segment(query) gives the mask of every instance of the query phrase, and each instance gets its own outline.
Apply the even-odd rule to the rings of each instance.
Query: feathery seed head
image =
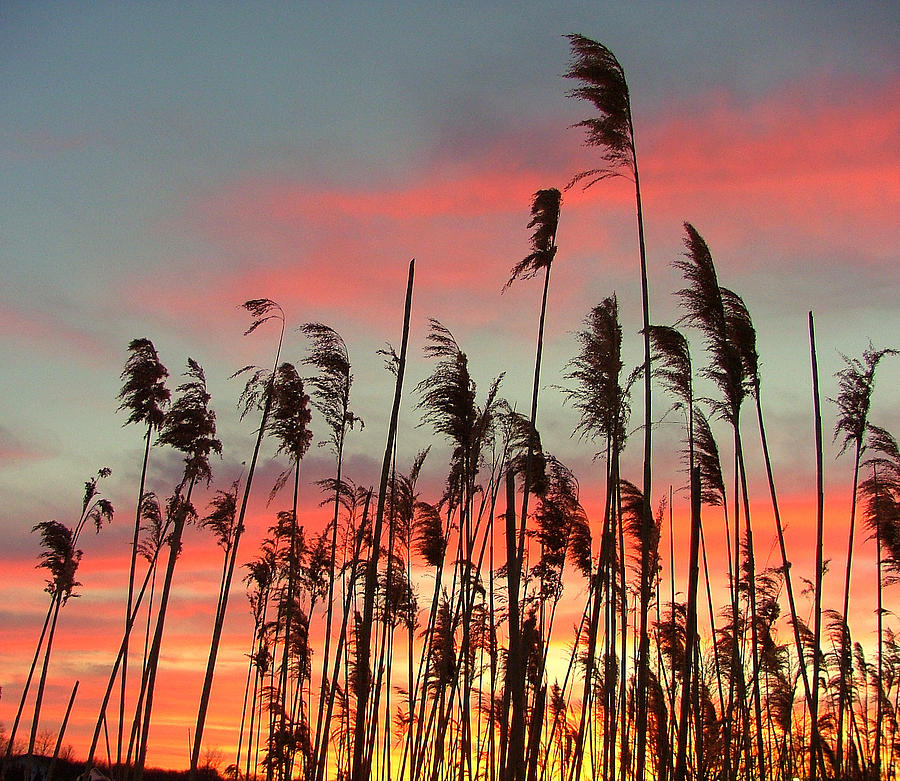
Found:
[[[704,343],[710,357],[710,364],[701,373],[716,384],[724,398],[712,401],[714,409],[733,425],[737,422],[741,405],[747,393],[749,384],[752,391],[754,377],[747,374],[757,371],[755,347],[755,333],[742,300],[735,294],[719,286],[713,259],[705,240],[691,224],[684,223],[686,255],[674,261],[674,266],[682,272],[688,286],[677,292],[685,313],[679,321],[698,328],[704,334]]]
[[[599,180],[618,175],[624,167],[633,177],[634,169],[633,132],[629,92],[623,68],[613,53],[602,44],[578,34],[567,35],[570,42],[572,58],[569,69],[563,76],[577,81],[582,85],[569,91],[569,96],[592,103],[597,111],[597,116],[577,122],[573,127],[583,127],[586,131],[586,145],[602,148],[601,157],[608,165],[577,174],[567,188],[584,179],[591,179],[585,187],[589,187]]]
[[[212,531],[218,545],[227,551],[233,538],[237,506],[238,481],[234,481],[228,491],[218,490],[210,501],[208,514],[199,521],[201,526]]]
[[[615,448],[621,450],[625,440],[625,429],[630,412],[629,401],[630,385],[634,378],[630,378],[624,387],[619,383],[623,364],[621,354],[622,330],[618,320],[617,298],[613,294],[591,310],[585,321],[585,328],[576,335],[582,352],[568,363],[569,372],[564,377],[572,382],[562,389],[566,399],[582,414],[576,431],[587,438],[604,437]]]
[[[836,399],[830,400],[838,406],[839,414],[834,430],[834,441],[843,433],[839,455],[844,453],[852,444],[862,449],[865,444],[864,440],[875,379],[876,368],[883,357],[897,354],[897,350],[889,349],[875,350],[871,344],[863,353],[862,359],[852,358],[841,354],[846,367],[835,374],[839,384],[839,393]]]
[[[687,340],[681,332],[672,327],[651,325],[648,330],[657,363],[652,372],[668,389],[670,393],[686,405],[690,405],[693,399],[691,358]]]
[[[130,423],[142,423],[152,428],[158,428],[162,423],[171,393],[164,385],[169,373],[160,361],[152,342],[144,337],[130,341],[128,348],[130,355],[124,366],[121,376],[124,383],[118,397],[121,402],[118,409],[130,412],[125,424]]]
[[[259,299],[253,299],[245,301],[241,306],[249,312],[253,318],[251,325],[245,330],[244,335],[248,335],[252,333],[264,323],[272,319],[277,319],[281,321],[283,327],[285,319],[283,310],[280,305],[270,299],[263,298]]]
[[[330,443],[336,454],[341,449],[346,427],[352,428],[358,422],[363,425],[362,420],[349,411],[349,396],[353,378],[350,372],[350,362],[346,344],[337,332],[329,326],[319,323],[307,323],[300,329],[312,343],[310,353],[303,363],[316,369],[318,373],[305,381],[312,389],[312,404],[322,415],[332,432]]]
[[[72,596],[77,596],[72,591],[81,584],[74,579],[82,556],[82,551],[75,547],[75,531],[55,520],[39,522],[32,528],[32,532],[39,532],[41,539],[41,545],[44,549],[39,556],[40,560],[38,567],[46,568],[50,573],[45,590],[51,597],[58,598],[64,603]]]
[[[561,195],[559,190],[552,188],[535,192],[531,208],[532,218],[527,227],[535,229],[531,238],[531,253],[514,267],[504,289],[508,288],[517,279],[531,279],[542,269],[549,269],[557,253],[556,238],[560,213]]]
[[[165,418],[158,437],[158,443],[172,446],[184,453],[186,466],[184,476],[184,483],[194,480],[205,480],[208,484],[213,478],[208,456],[213,452],[222,455],[222,444],[216,437],[215,413],[208,406],[211,397],[207,391],[205,375],[201,366],[193,358],[188,358],[186,375],[189,379],[176,389],[180,396],[171,406]]]

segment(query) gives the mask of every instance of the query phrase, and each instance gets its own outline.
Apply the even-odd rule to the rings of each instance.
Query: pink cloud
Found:
[[[196,198],[160,228],[202,240],[204,254],[176,259],[168,266],[125,281],[122,298],[158,321],[167,320],[179,327],[232,335],[217,345],[230,353],[253,347],[239,337],[248,320],[236,305],[250,297],[272,297],[284,306],[290,325],[318,319],[333,324],[358,351],[361,337],[377,344],[398,339],[407,261],[417,257],[413,339],[421,339],[426,316],[444,321],[474,354],[473,331],[518,343],[532,340],[539,284],[525,282],[499,296],[512,265],[528,253],[528,208],[534,190],[566,182],[574,172],[598,164],[597,150],[581,147],[581,132],[555,127],[537,134],[539,141],[554,147],[552,161],[533,159],[534,129],[485,137],[483,146],[443,151],[428,162],[417,177],[349,187],[294,178],[288,173],[240,177]],[[637,126],[655,311],[675,306],[669,293],[680,285],[669,265],[682,250],[683,220],[692,221],[709,241],[726,284],[735,284],[735,273],[804,272],[803,263],[860,279],[884,275],[898,238],[895,215],[900,203],[900,115],[900,83],[857,92],[852,106],[836,104],[829,96],[850,93],[813,86],[743,103],[733,96],[713,96],[694,108]],[[571,333],[598,298],[618,290],[623,313],[634,312],[636,289],[636,246],[633,186],[625,178],[613,178],[586,190],[565,191],[559,238],[560,250],[551,287],[551,321],[555,334]]]
[[[34,447],[34,443],[24,443],[11,431],[4,426],[0,426],[0,464],[28,461],[35,461],[50,457],[51,453],[46,449],[38,447]]]
[[[894,83],[869,92],[815,85],[767,97],[752,105],[739,105],[728,96],[717,96],[711,106],[701,113],[675,116],[650,129],[642,136],[645,152],[641,161],[650,216],[669,213],[699,224],[716,223],[738,244],[757,244],[761,235],[773,235],[779,247],[789,251],[854,249],[854,262],[861,256],[882,261],[897,243],[896,214],[900,200],[900,84]]]
[[[43,159],[50,158],[63,154],[72,150],[80,149],[101,139],[93,138],[89,135],[76,133],[64,134],[43,130],[38,130],[31,132],[20,132],[5,138],[0,137],[0,153],[14,161]]]
[[[23,311],[7,303],[0,311],[0,335],[5,339],[23,340],[54,352],[58,351],[60,344],[64,344],[92,357],[105,357],[108,352],[95,335],[83,329],[69,326],[53,318],[52,314],[36,310]]]
[[[198,234],[219,250],[219,257],[192,262],[190,273],[200,283],[185,286],[181,270],[158,285],[160,299],[143,304],[184,313],[196,308],[198,288],[210,302],[266,294],[295,309],[341,312],[369,319],[395,311],[408,257],[419,257],[418,291],[443,298],[461,296],[488,304],[502,285],[512,264],[528,251],[526,225],[532,192],[549,184],[545,165],[516,162],[517,134],[491,139],[464,158],[438,158],[414,181],[351,189],[256,175],[237,180],[196,201],[179,220],[182,228]],[[896,215],[900,200],[900,84],[890,84],[879,90],[858,93],[850,106],[833,102],[825,89],[794,90],[743,105],[722,95],[704,107],[637,130],[648,229],[665,228],[672,244],[680,241],[682,219],[713,228],[724,249],[740,249],[750,263],[766,264],[751,252],[764,235],[784,250],[843,254],[852,247],[857,258],[883,258],[896,239]],[[561,253],[602,253],[607,266],[631,265],[633,192],[625,180],[612,180],[566,194],[560,235]],[[559,181],[597,162],[594,150],[579,148],[577,132],[560,130],[561,157],[570,160]],[[129,293],[146,296],[147,287],[141,279]],[[624,227],[620,237],[605,232],[620,222]]]

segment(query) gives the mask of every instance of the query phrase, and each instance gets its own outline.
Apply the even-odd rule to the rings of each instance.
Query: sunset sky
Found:
[[[398,445],[403,468],[433,439],[416,409],[415,385],[432,371],[422,352],[430,316],[448,326],[470,358],[480,393],[503,371],[502,394],[523,411],[530,401],[540,282],[518,282],[501,294],[512,266],[528,253],[529,202],[537,188],[564,187],[577,172],[601,164],[574,125],[593,110],[567,97],[568,33],[580,33],[607,44],[624,66],[631,91],[646,222],[652,322],[674,324],[681,281],[671,262],[683,251],[683,221],[693,223],[710,245],[722,284],[742,294],[754,318],[763,368],[763,399],[796,572],[812,578],[815,483],[807,311],[814,310],[826,441],[830,444],[841,355],[859,356],[868,345],[900,347],[900,6],[895,3],[556,2],[45,3],[11,0],[0,5],[0,359],[0,722],[8,735],[46,608],[35,523],[53,518],[71,524],[77,519],[84,481],[104,465],[114,472],[101,486],[119,512],[112,527],[82,537],[81,595],[62,610],[41,725],[56,731],[75,678],[82,682],[66,740],[84,753],[119,636],[143,432],[126,426],[116,398],[130,339],[150,337],[177,386],[188,355],[205,368],[224,448],[212,489],[228,487],[250,457],[256,421],[237,417],[238,367],[272,361],[276,330],[264,327],[247,337],[243,300],[266,297],[280,302],[289,320],[283,358],[300,364],[308,345],[295,326],[318,320],[334,327],[348,343],[355,379],[351,406],[367,425],[349,438],[347,474],[361,486],[377,482],[394,384],[376,351],[399,341],[408,260],[417,261],[410,360]],[[550,291],[539,425],[546,448],[576,471],[591,518],[599,517],[603,472],[591,444],[571,437],[578,418],[559,390],[584,316],[608,294],[619,295],[629,367],[641,360],[639,285],[633,186],[623,178],[565,192]],[[167,630],[149,763],[184,768],[205,664],[220,554],[208,536],[192,528],[176,576],[177,597]],[[236,583],[216,686],[207,744],[230,751],[251,632],[244,588]],[[837,593],[844,561],[851,458],[826,452],[827,593]],[[749,414],[746,431],[757,512],[757,554],[768,566],[778,564],[756,429]],[[283,466],[267,448],[241,560],[250,559],[284,497],[266,508],[268,489]],[[672,412],[659,423],[655,501],[685,480],[676,462],[679,417]],[[900,358],[881,365],[871,421],[900,435]],[[302,523],[322,528],[317,480],[332,474],[328,449],[313,448],[304,462]],[[151,464],[150,487],[166,496],[180,474],[180,456],[161,449]],[[444,477],[446,447],[438,443],[425,471],[423,492],[437,499]],[[867,605],[872,543],[860,538],[859,604]],[[640,479],[637,435],[625,455],[625,475]],[[697,367],[705,362],[697,333],[690,333]],[[661,394],[653,406],[662,420],[669,403]],[[687,550],[684,526],[675,550]]]

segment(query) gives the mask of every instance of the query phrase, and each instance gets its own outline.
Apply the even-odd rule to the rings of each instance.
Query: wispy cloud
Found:
[[[0,425],[0,465],[31,461],[47,458],[54,455],[48,450],[37,445],[33,442],[23,442],[17,434],[6,426]]]
[[[107,357],[108,348],[96,334],[87,329],[69,325],[59,319],[54,312],[36,309],[24,310],[14,303],[6,301],[0,311],[0,336],[3,340],[24,342],[35,347],[57,354],[62,344],[88,357]]]
[[[36,130],[38,131],[10,133],[0,137],[0,156],[10,161],[39,160],[50,158],[88,146],[98,140],[86,134],[78,133],[63,133],[47,130]]]

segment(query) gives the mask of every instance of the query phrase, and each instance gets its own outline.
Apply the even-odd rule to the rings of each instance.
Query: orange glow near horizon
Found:
[[[187,765],[189,731],[193,729],[206,657],[220,554],[202,533],[194,532],[188,537],[180,566],[176,571],[176,587],[167,623],[147,761],[152,766],[182,768]],[[125,577],[121,559],[86,555],[79,576],[87,584],[82,597],[72,599],[61,614],[59,635],[54,648],[42,722],[48,730],[60,722],[73,678],[79,676],[80,690],[66,739],[81,757],[86,751],[116,645],[116,627],[121,625],[121,592],[114,584]],[[241,583],[234,586],[226,632],[222,643],[204,745],[213,752],[223,752],[227,765],[235,754],[251,626]],[[803,587],[798,578],[812,577],[814,549],[807,542],[814,533],[815,502],[807,496],[785,494],[780,501],[797,592]],[[846,536],[847,506],[839,495],[827,503],[825,548],[833,563],[825,581],[825,607],[838,607]],[[571,595],[561,603],[556,619],[549,675],[564,675],[574,626],[578,624],[586,592],[584,582],[572,574],[566,576]],[[859,536],[856,547],[857,565],[851,626],[865,644],[874,628],[873,605],[866,607],[872,574],[870,543]],[[724,559],[724,532],[719,508],[706,508],[704,515],[716,613],[727,604],[727,579],[721,563]],[[758,570],[780,566],[770,508],[762,496],[752,506]],[[676,599],[683,599],[686,586],[686,505],[676,500],[674,524],[676,531]],[[35,637],[18,633],[2,654],[19,677],[26,672],[10,661],[30,658]],[[668,520],[663,523],[660,593],[663,605],[669,601]],[[24,561],[12,573],[15,581],[36,580],[40,574]],[[16,606],[23,616],[46,609],[31,589],[32,598]],[[430,574],[420,582],[420,621],[426,616]],[[21,678],[9,678],[5,686],[7,709],[17,696]],[[588,509],[601,507],[603,498],[588,492],[581,497]],[[396,663],[394,685],[405,686],[405,664]],[[700,630],[708,638],[707,610],[701,604]],[[132,648],[141,648],[143,623],[132,640]],[[396,659],[405,660],[405,641],[399,640]],[[248,538],[260,532],[259,520],[253,520]],[[131,662],[132,683],[137,674],[139,654]],[[496,549],[502,550],[502,531],[497,530]],[[247,540],[246,556],[251,556],[255,542]],[[322,649],[321,634],[311,647]],[[591,515],[595,533],[600,517]],[[110,704],[112,723],[117,705]],[[105,762],[104,743],[98,757]]]

